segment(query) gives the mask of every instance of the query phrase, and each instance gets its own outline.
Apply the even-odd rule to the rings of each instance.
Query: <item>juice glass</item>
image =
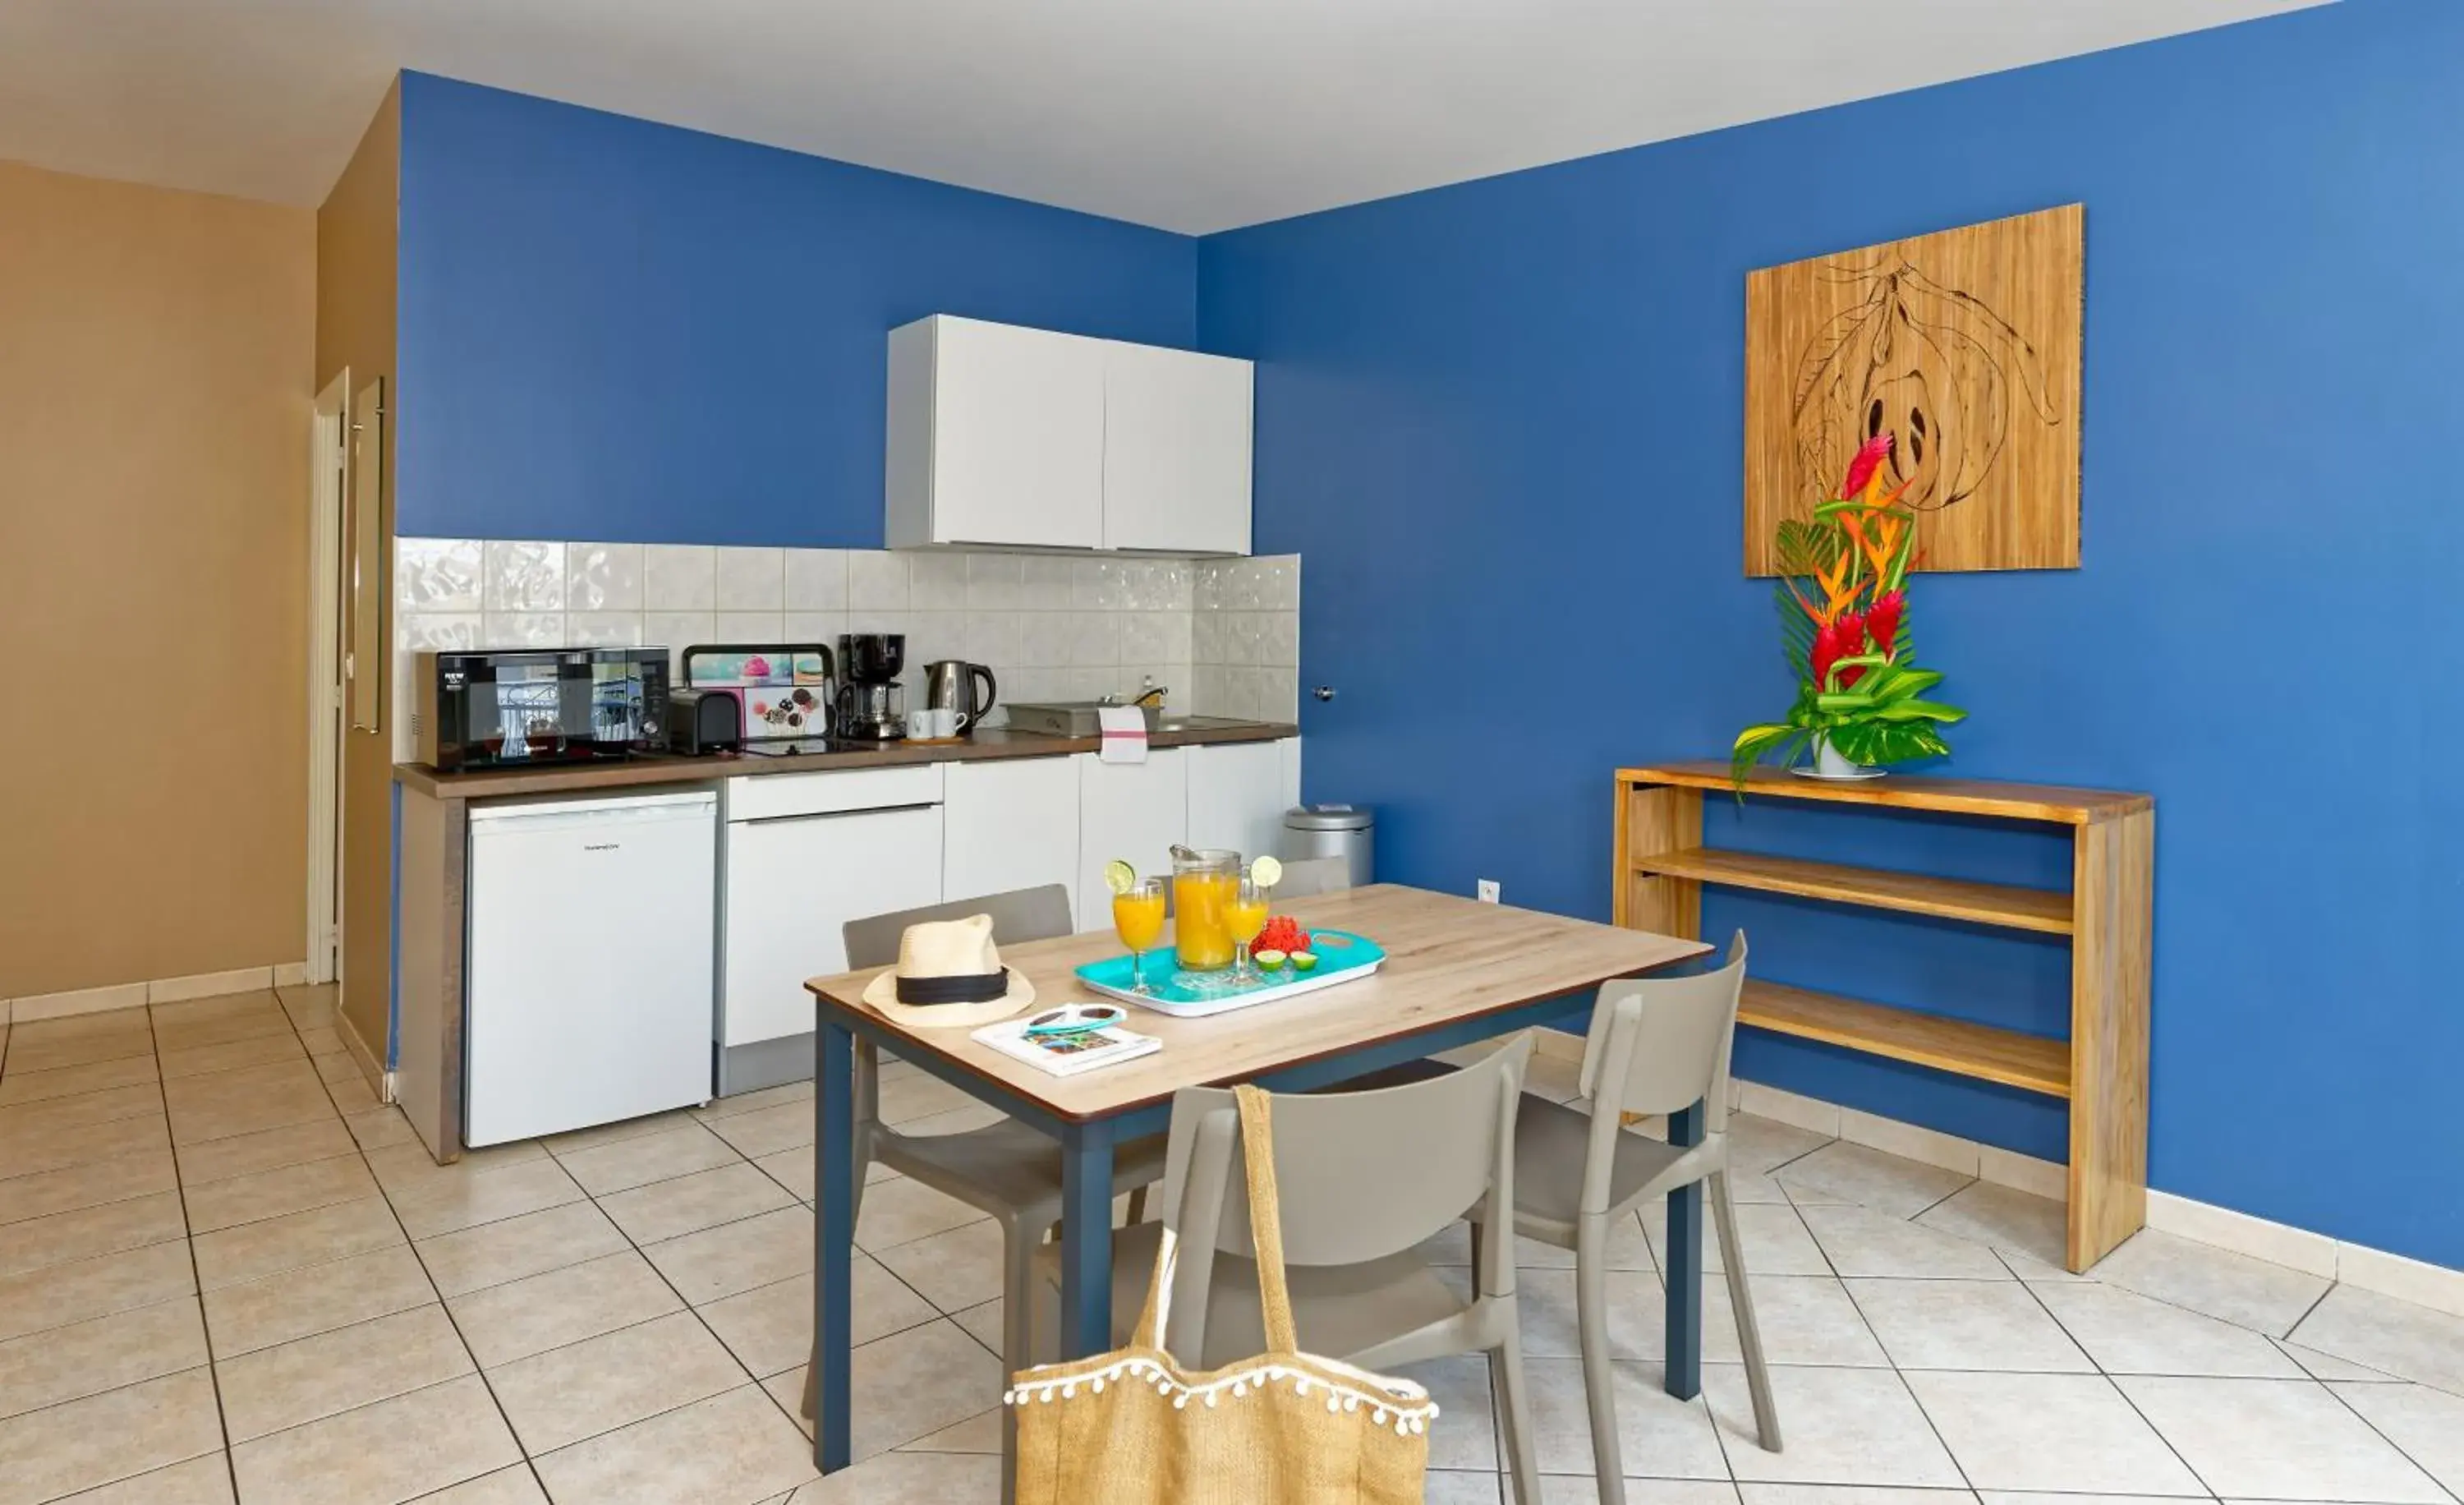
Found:
[[[1132,954],[1135,995],[1152,996],[1143,969],[1143,956],[1159,941],[1165,918],[1165,895],[1161,878],[1148,877],[1137,880],[1128,891],[1112,896],[1112,913],[1117,936]]]
[[[1228,932],[1236,944],[1235,978],[1242,981],[1253,980],[1258,976],[1250,961],[1250,945],[1267,923],[1268,916],[1268,893],[1249,877],[1239,878],[1232,899],[1225,912]]]
[[[1212,971],[1229,967],[1234,960],[1234,942],[1227,918],[1240,880],[1241,857],[1236,851],[1210,850],[1174,858],[1175,947],[1178,964],[1185,971]]]

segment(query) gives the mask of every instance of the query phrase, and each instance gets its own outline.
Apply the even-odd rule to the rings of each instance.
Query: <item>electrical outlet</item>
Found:
[[[1501,903],[1501,883],[1497,880],[1484,878],[1477,881],[1477,896],[1480,901],[1489,903]]]

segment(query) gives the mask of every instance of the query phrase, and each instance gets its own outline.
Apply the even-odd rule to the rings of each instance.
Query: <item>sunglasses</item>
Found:
[[[1088,1032],[1119,1023],[1126,1017],[1126,1010],[1114,1005],[1072,1005],[1045,1011],[1027,1022],[1024,1032],[1030,1036],[1065,1035]]]

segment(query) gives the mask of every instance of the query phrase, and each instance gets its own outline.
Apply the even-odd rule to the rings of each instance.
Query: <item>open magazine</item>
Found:
[[[1157,1038],[1140,1034],[1117,1024],[1055,1032],[1049,1024],[1059,1011],[1045,1011],[1023,1018],[999,1022],[971,1031],[973,1039],[1047,1073],[1062,1076],[1073,1075],[1152,1053],[1161,1048]],[[1115,1015],[1119,1011],[1105,1006],[1093,1006]]]

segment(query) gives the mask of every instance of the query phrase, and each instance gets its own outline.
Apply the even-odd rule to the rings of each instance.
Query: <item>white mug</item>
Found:
[[[957,712],[954,707],[919,708],[910,714],[910,736],[923,740],[945,740],[957,736]]]

